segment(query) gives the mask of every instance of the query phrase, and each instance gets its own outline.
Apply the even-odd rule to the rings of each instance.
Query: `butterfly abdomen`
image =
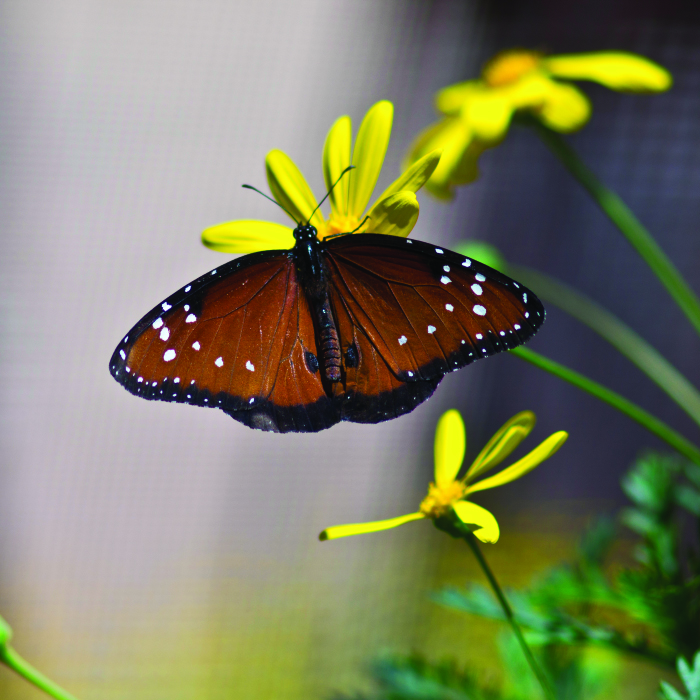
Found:
[[[336,382],[340,381],[341,352],[338,335],[327,294],[325,298],[317,307],[317,316],[319,332],[320,348],[323,362],[324,372],[327,379],[332,382]]]

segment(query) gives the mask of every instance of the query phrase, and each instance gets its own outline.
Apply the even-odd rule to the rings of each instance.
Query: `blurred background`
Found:
[[[280,147],[298,163],[317,195],[322,193],[321,151],[326,132],[338,115],[351,114],[355,128],[374,101],[388,98],[396,106],[393,136],[377,193],[395,178],[412,137],[434,119],[432,96],[442,86],[475,76],[491,54],[514,45],[557,53],[617,49],[642,53],[670,69],[676,82],[669,94],[633,97],[586,85],[595,107],[593,120],[571,140],[590,166],[628,202],[697,291],[700,287],[700,10],[675,2],[486,2],[447,0],[259,0],[255,3],[214,0],[6,0],[0,3],[0,465],[0,612],[14,628],[16,649],[80,698],[251,698],[293,700],[363,687],[365,663],[385,648],[455,656],[497,675],[492,625],[442,611],[428,600],[431,589],[480,576],[466,551],[422,522],[383,534],[320,544],[316,534],[331,524],[385,518],[415,510],[431,476],[434,424],[444,409],[459,407],[467,422],[470,458],[512,413],[531,408],[540,418],[530,447],[557,429],[569,430],[572,438],[560,453],[525,479],[480,499],[501,520],[502,540],[487,553],[505,584],[517,584],[568,554],[587,517],[622,502],[618,479],[642,447],[661,447],[647,432],[614,410],[511,356],[497,356],[446,378],[432,399],[407,416],[380,426],[341,425],[317,435],[272,435],[252,431],[217,411],[137,400],[109,378],[107,363],[116,343],[144,313],[175,289],[227,259],[199,244],[201,229],[235,217],[282,220],[272,205],[239,186],[245,181],[264,188],[264,155]],[[413,237],[449,246],[474,237],[497,245],[509,261],[538,268],[576,286],[629,322],[696,384],[700,383],[700,341],[636,254],[532,133],[514,128],[504,144],[481,158],[482,177],[447,206],[420,193],[421,215]],[[640,373],[590,331],[554,309],[531,347],[610,386],[696,439],[692,422]],[[653,697],[659,670],[632,665],[625,671],[630,697]],[[0,698],[31,700],[40,694],[0,667]]]

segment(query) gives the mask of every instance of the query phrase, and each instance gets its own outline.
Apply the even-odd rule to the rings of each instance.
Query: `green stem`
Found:
[[[579,373],[524,347],[516,347],[509,352],[540,368],[551,373],[589,393],[625,414],[659,437],[676,450],[694,462],[700,465],[700,449],[666,424],[632,402],[613,391]]]
[[[555,696],[546,677],[537,662],[523,635],[521,630],[515,619],[513,612],[502,590],[484,557],[474,535],[465,533],[464,538],[474,554],[489,582],[500,604],[504,614],[512,629],[518,641],[530,667],[540,683],[545,697],[551,700],[555,700]]]
[[[25,679],[57,700],[77,700],[74,696],[63,689],[45,676],[26,661],[11,647],[6,645],[0,645],[0,660]]]
[[[698,333],[700,333],[700,301],[676,268],[646,229],[617,194],[605,186],[586,165],[566,141],[558,134],[533,119],[528,122],[533,127],[544,142],[570,172],[589,193],[608,217],[626,237],[649,266],[685,314]]]
[[[631,361],[675,401],[696,423],[700,426],[700,394],[694,386],[655,349],[635,332],[611,313],[581,293],[547,275],[526,267],[507,265],[506,272],[529,287],[546,302],[558,307],[588,326],[606,340]]]

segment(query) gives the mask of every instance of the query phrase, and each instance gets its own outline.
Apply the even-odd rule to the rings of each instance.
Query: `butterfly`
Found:
[[[432,244],[395,236],[366,233],[318,239],[315,227],[301,224],[294,230],[295,246],[290,250],[262,251],[234,259],[189,283],[146,314],[119,343],[110,361],[110,374],[130,392],[143,398],[217,408],[249,427],[274,432],[317,432],[342,421],[374,424],[406,414],[430,397],[445,374],[528,341],[543,323],[546,314],[540,301],[528,288],[478,261]]]

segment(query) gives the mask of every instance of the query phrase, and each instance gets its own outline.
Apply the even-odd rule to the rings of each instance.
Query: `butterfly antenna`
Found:
[[[326,200],[330,195],[335,187],[346,173],[353,169],[357,166],[351,165],[344,169],[328,191],[324,197],[311,214],[307,223],[307,227],[309,224],[311,219],[316,212]]]
[[[357,232],[365,223],[369,218],[370,218],[368,214],[362,221],[354,230],[350,232],[351,234]]]
[[[255,187],[247,184],[243,184],[242,187],[248,189],[253,190],[278,206],[289,215],[292,220],[296,221],[295,217],[283,206],[278,202],[274,199],[270,197]],[[301,225],[301,222],[297,222],[298,225]]]
[[[363,220],[353,231],[347,232],[341,232],[325,236],[324,240],[328,240],[336,237],[350,235],[358,231],[365,223],[369,218],[370,218],[368,214]]]

